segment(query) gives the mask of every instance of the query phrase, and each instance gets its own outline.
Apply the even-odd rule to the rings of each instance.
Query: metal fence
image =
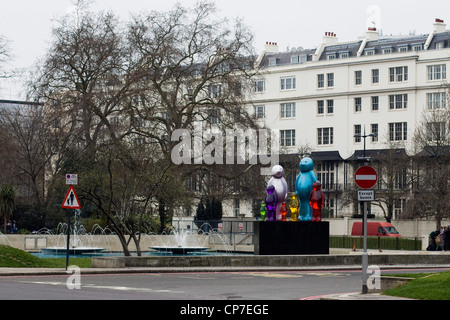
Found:
[[[253,245],[254,221],[237,220],[207,221],[177,220],[173,222],[173,226],[179,230],[189,230],[193,232],[201,233],[210,235],[210,244],[240,245]],[[368,237],[368,249],[389,250],[404,250],[413,251],[422,250],[422,239],[416,238],[372,237]],[[363,249],[363,237],[353,237],[344,235],[342,236],[330,236],[330,248],[343,249]]]
[[[367,243],[368,249],[389,250],[404,250],[413,251],[422,250],[422,240],[417,238],[412,239],[406,238],[382,237],[368,237]],[[364,237],[338,236],[330,236],[330,248],[358,249],[363,249]]]
[[[188,230],[194,233],[205,234],[210,235],[210,244],[242,245],[249,245],[253,244],[254,221],[236,220],[206,221],[193,220],[177,220],[173,221],[172,225],[179,230]]]

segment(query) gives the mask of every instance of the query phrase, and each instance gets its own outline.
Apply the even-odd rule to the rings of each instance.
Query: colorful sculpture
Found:
[[[286,201],[287,196],[288,192],[288,188],[287,183],[284,177],[284,169],[283,167],[279,165],[275,165],[272,169],[272,178],[268,181],[268,186],[273,185],[275,188],[276,193],[278,200],[276,214],[276,220],[279,221],[281,220],[280,209],[281,211],[281,204]]]
[[[313,185],[313,190],[310,194],[309,199],[310,206],[312,207],[313,213],[312,221],[315,222],[321,222],[322,220],[321,215],[322,209],[324,205],[325,199],[323,194],[321,190],[322,185],[319,181],[315,181]]]
[[[279,221],[287,221],[287,216],[286,218],[288,210],[286,206],[286,204],[284,201],[281,205],[280,212],[281,220]]]
[[[313,188],[313,183],[318,180],[316,175],[314,171],[314,163],[312,159],[308,157],[304,157],[300,162],[300,173],[297,177],[295,186],[295,190],[299,198],[300,202],[300,209],[299,216],[301,221],[312,221],[313,214],[312,209],[309,203],[309,196]]]
[[[264,201],[262,201],[260,207],[260,217],[261,221],[266,221],[266,205]]]
[[[299,208],[300,204],[296,193],[294,191],[290,196],[289,206],[291,213],[291,218],[290,220],[294,222],[298,221],[299,217]]]
[[[278,202],[278,198],[275,189],[274,185],[270,185],[267,189],[267,194],[265,199],[266,209],[267,207],[266,217],[266,221],[272,221],[270,222],[276,221],[276,214]]]

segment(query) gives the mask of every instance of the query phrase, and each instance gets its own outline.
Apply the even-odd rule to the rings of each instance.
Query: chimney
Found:
[[[435,19],[434,28],[434,33],[441,33],[446,31],[446,25],[443,20],[437,18]]]
[[[375,41],[379,39],[379,34],[376,28],[374,27],[369,27],[367,32],[366,33],[366,37],[367,41]]]
[[[268,53],[278,53],[279,51],[278,44],[275,42],[266,42],[265,48],[265,52]]]
[[[326,46],[330,45],[334,45],[338,43],[338,39],[335,33],[331,32],[325,32],[325,36],[323,38],[323,42]]]

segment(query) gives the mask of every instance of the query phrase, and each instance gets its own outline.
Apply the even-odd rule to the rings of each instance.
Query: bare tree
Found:
[[[410,216],[415,217],[432,217],[436,219],[436,225],[439,229],[442,219],[450,217],[450,113],[449,102],[447,98],[447,102],[441,106],[431,105],[423,113],[422,120],[415,133],[413,142],[414,162],[414,173],[413,196],[408,205],[408,211]]]

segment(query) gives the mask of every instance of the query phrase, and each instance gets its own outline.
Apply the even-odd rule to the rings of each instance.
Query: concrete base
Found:
[[[255,255],[318,255],[329,254],[329,222],[279,222],[255,222],[254,227],[254,249]]]
[[[203,256],[189,256],[169,257],[165,256],[141,257],[92,257],[92,268],[175,268],[210,267],[222,268],[226,267],[235,268],[239,267],[248,268],[258,268],[262,270],[275,267],[279,268],[296,269],[306,269],[310,267],[348,266],[355,266],[355,269],[360,269],[362,265],[362,254],[352,254],[346,255],[317,255],[277,256],[243,255]],[[369,264],[380,266],[407,265],[435,266],[438,265],[450,265],[450,255],[444,254],[374,254],[369,256]]]

